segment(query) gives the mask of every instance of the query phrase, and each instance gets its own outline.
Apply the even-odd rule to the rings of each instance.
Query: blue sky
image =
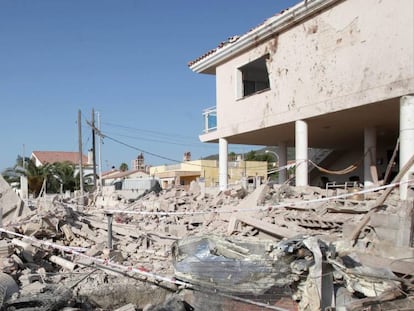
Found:
[[[92,145],[91,130],[85,122],[91,119],[92,107],[100,115],[102,131],[122,144],[105,137],[101,150],[103,170],[125,163],[131,166],[131,160],[144,150],[145,162],[152,165],[166,164],[182,160],[184,151],[191,151],[193,160],[218,152],[218,146],[214,144],[203,144],[197,139],[203,128],[202,110],[215,105],[215,76],[192,73],[187,64],[232,36],[243,34],[276,13],[299,2],[295,0],[278,1],[224,0],[196,1],[182,0],[0,0],[0,141],[1,145],[0,170],[14,165],[17,155],[30,155],[33,150],[78,151],[78,131],[77,118],[78,110],[82,111],[82,135],[84,154]],[[251,146],[231,146],[229,150],[237,153],[251,151]]]

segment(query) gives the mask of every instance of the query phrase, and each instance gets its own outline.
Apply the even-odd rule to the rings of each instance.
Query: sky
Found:
[[[222,42],[235,35],[242,35],[277,13],[296,4],[300,0],[211,0],[207,1],[177,0],[0,0],[0,170],[13,166],[18,156],[29,156],[34,151],[79,151],[78,111],[81,112],[81,126],[82,148],[85,155],[92,146],[92,128],[86,123],[92,119],[92,110],[104,136],[101,142],[97,136],[97,148],[100,152],[103,172],[124,162],[128,164],[142,152],[146,163],[152,165],[170,164],[182,161],[184,152],[190,151],[193,160],[218,153],[218,144],[200,143],[199,137],[203,128],[202,110],[215,105],[215,79],[213,75],[198,74],[189,69],[188,63],[216,47]],[[255,147],[230,145],[229,150],[237,153],[248,152]]]

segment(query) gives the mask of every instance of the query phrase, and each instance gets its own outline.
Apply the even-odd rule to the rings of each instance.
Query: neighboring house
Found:
[[[62,163],[67,162],[75,165],[75,175],[78,174],[80,161],[79,160],[79,152],[55,151],[33,151],[31,155],[31,159],[35,160],[35,165],[38,166],[47,165],[45,164]],[[84,176],[91,175],[93,176],[93,167],[92,154],[90,151],[87,156],[85,155],[82,156],[82,162],[83,174]]]
[[[112,170],[102,174],[102,176],[103,186],[107,186],[114,185],[114,183],[118,181],[122,181],[128,179],[138,179],[147,178],[151,175],[141,170],[132,170],[124,171],[116,170]]]
[[[367,0],[306,0],[268,19],[262,24],[242,35],[233,37],[190,63],[189,68],[198,73],[216,75],[216,106],[204,110],[205,130],[200,136],[201,142],[219,142],[220,188],[226,189],[228,181],[228,144],[278,146],[279,166],[287,165],[287,147],[295,147],[296,169],[296,185],[309,185],[309,148],[319,148],[337,151],[336,158],[330,165],[330,170],[338,170],[361,160],[357,170],[341,177],[359,174],[365,186],[374,186],[377,182],[373,167],[377,168],[379,176],[384,172],[399,138],[400,143],[399,156],[396,161],[401,167],[414,153],[414,62],[413,58],[414,18],[414,1],[401,0],[389,1]],[[407,196],[407,187],[402,187],[401,194],[403,198]],[[286,172],[281,170],[281,176],[286,179]]]
[[[75,165],[79,165],[80,161],[79,152],[52,151],[33,151],[31,155],[31,159],[35,160],[35,166],[42,166],[48,164],[68,162]],[[82,162],[84,166],[91,165],[88,160],[88,156],[84,155],[82,157]]]
[[[118,175],[121,171],[117,169],[113,168],[111,170],[104,172],[103,171],[101,175],[102,177],[103,185],[105,185],[105,183],[110,184],[115,180],[114,176]]]
[[[154,166],[150,168],[150,175],[160,180],[161,187],[164,189],[173,186],[181,186],[188,187],[192,181],[204,181],[206,187],[216,187],[219,183],[219,166],[217,160],[188,160],[181,163],[170,165]],[[239,184],[244,181],[253,183],[259,180],[263,181],[267,179],[267,161],[246,161],[240,160],[238,161],[230,161],[228,164],[228,179],[230,184]]]
[[[149,172],[149,166],[145,165],[144,156],[141,152],[136,159],[132,160],[132,169],[124,171],[116,169],[113,166],[112,170],[102,173],[103,186],[115,186],[116,190],[121,190],[117,188],[120,188],[125,190],[138,189],[148,189],[153,186],[153,182],[150,177]]]

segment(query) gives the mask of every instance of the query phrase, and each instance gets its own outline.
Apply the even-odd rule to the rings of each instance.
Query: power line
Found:
[[[102,133],[101,131],[102,137],[113,141],[121,145],[125,146],[134,150],[136,150],[146,154],[151,155],[155,157],[170,161],[178,163],[180,163],[182,162],[168,157],[167,157],[151,152],[145,150],[134,146],[124,142],[112,137]]]
[[[85,122],[91,127],[95,129],[97,135],[112,141],[129,148],[158,158],[176,163],[180,163],[183,161],[174,159],[158,154],[154,153],[132,145],[110,136],[105,133],[104,133],[99,129],[92,125],[91,122],[87,121]],[[202,168],[216,168],[216,166],[202,165],[189,162],[185,164],[195,166]],[[252,169],[251,166],[250,169]]]
[[[159,136],[163,136],[168,138],[172,137],[176,138],[179,137],[187,139],[189,138],[193,139],[195,137],[191,136],[185,136],[180,134],[172,133],[171,132],[167,133],[151,130],[142,129],[129,126],[122,125],[108,122],[101,122],[104,124],[109,125],[115,127],[123,128],[125,129],[138,131],[140,132],[151,133]]]
[[[195,142],[194,144],[186,143],[174,142],[170,140],[169,141],[165,140],[151,139],[145,137],[139,136],[135,136],[118,133],[110,132],[112,135],[116,135],[124,137],[138,140],[138,139],[141,140],[152,142],[164,143],[168,144],[186,146],[196,146]]]

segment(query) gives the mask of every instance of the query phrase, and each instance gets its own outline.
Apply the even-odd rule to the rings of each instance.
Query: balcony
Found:
[[[204,124],[204,128],[203,132],[204,134],[217,130],[217,112],[216,107],[211,107],[204,110],[203,111]]]

